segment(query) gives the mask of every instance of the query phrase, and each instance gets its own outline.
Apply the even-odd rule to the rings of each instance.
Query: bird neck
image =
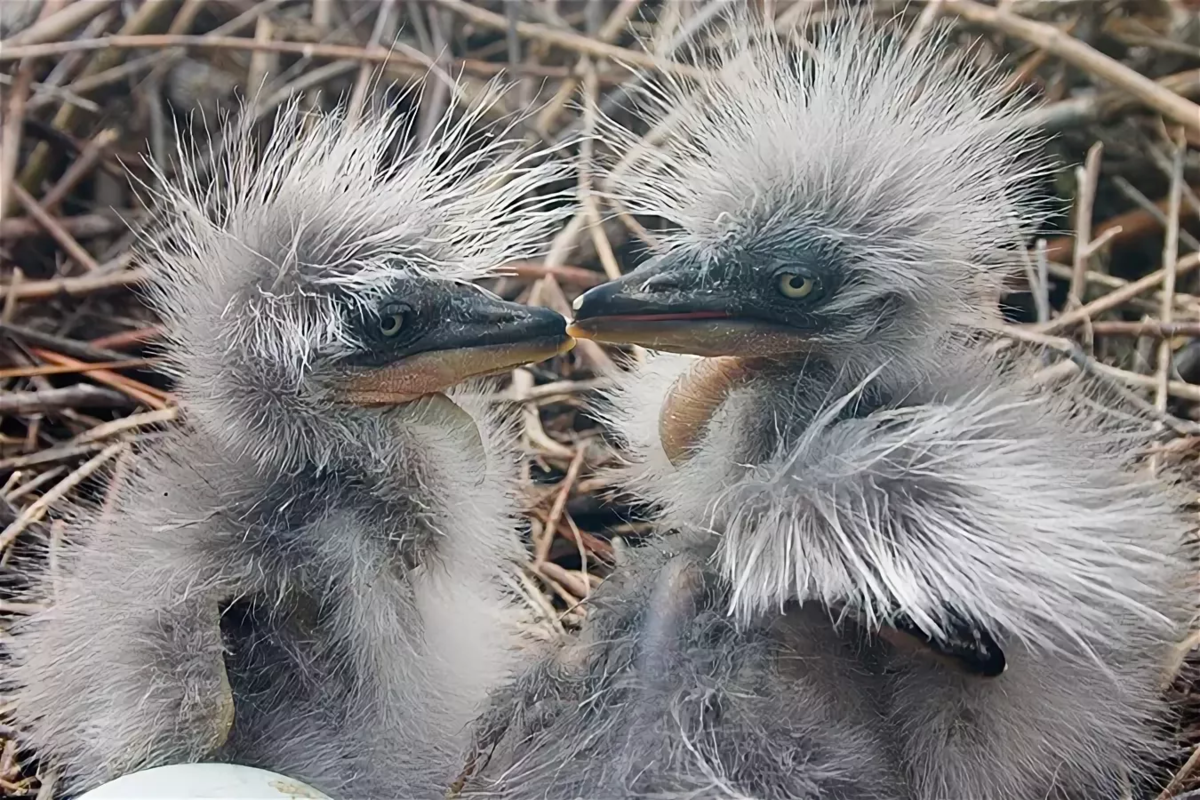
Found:
[[[864,375],[862,369],[848,369],[846,364],[835,366],[829,359],[807,355],[784,360],[729,357],[701,359],[679,379],[667,394],[660,410],[659,433],[663,449],[670,461],[677,466],[686,461],[704,436],[711,431],[713,418],[729,403],[735,406],[749,404],[760,409],[759,419],[772,422],[755,438],[759,449],[771,450],[783,443],[780,439],[794,438],[832,402],[854,391],[860,396],[856,402],[848,404],[842,413],[847,416],[862,415],[882,406],[900,387],[900,377],[885,365]]]
[[[358,424],[354,426],[353,435],[358,440],[355,446],[346,448],[343,458],[339,459],[339,468],[360,474],[364,482],[382,495],[425,496],[436,493],[437,487],[468,491],[479,487],[487,480],[491,458],[481,427],[486,427],[488,419],[479,419],[444,395],[435,394],[386,410],[365,409],[354,412]]]
[[[347,512],[373,533],[363,545],[384,559],[398,554],[409,566],[419,563],[455,564],[482,573],[495,548],[507,546],[504,532],[513,528],[513,507],[504,459],[512,451],[504,430],[495,424],[486,410],[466,409],[439,395],[392,409],[355,409],[339,416],[341,444],[321,461],[285,461],[259,474],[273,499],[267,507],[308,509],[314,497],[327,512]],[[295,524],[302,528],[313,515],[304,514]]]

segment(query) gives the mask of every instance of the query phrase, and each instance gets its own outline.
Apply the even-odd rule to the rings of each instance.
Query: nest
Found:
[[[412,137],[433,136],[454,91],[470,101],[497,75],[511,84],[498,113],[534,108],[520,125],[529,138],[561,143],[596,123],[584,109],[597,107],[640,129],[624,105],[636,68],[679,59],[721,32],[712,24],[722,0],[565,0],[554,2],[468,2],[464,0],[149,0],[145,2],[6,0],[0,2],[0,459],[0,565],[9,577],[0,592],[0,613],[10,618],[32,610],[16,600],[23,557],[53,551],[62,534],[54,513],[57,502],[81,494],[103,502],[109,475],[177,418],[177,404],[155,351],[162,329],[136,296],[144,277],[133,248],[152,211],[130,183],[153,181],[147,160],[171,170],[178,140],[219,135],[221,119],[237,114],[270,125],[275,108],[296,99],[314,109],[344,105],[354,115],[378,101],[411,105]],[[1200,4],[1193,0],[1147,2],[1040,0],[874,2],[868,4],[903,37],[921,38],[940,20],[953,26],[949,47],[962,47],[1008,74],[1008,90],[1033,96],[1029,121],[1054,135],[1047,146],[1061,167],[1045,188],[1062,201],[1049,231],[1028,245],[1026,279],[1008,288],[1002,337],[1043,345],[1064,369],[1086,369],[1144,407],[1164,430],[1159,455],[1200,479],[1200,108],[1189,99],[1200,97]],[[635,546],[648,529],[642,509],[613,494],[603,471],[621,458],[586,406],[620,353],[586,341],[565,356],[514,372],[505,383],[506,400],[522,408],[529,552],[522,582],[537,624],[549,633],[576,629],[618,546]],[[554,308],[567,316],[574,296],[631,268],[653,242],[660,220],[636,218],[604,200],[591,144],[559,150],[578,165],[581,212],[553,238],[544,262],[515,264],[489,287],[500,295]],[[1183,643],[1168,695],[1178,711],[1175,747],[1161,756],[1176,775],[1167,786],[1140,787],[1138,798],[1200,797],[1200,665],[1195,640]],[[55,785],[0,727],[0,795],[52,798]],[[812,21],[840,12],[813,0],[756,0],[800,48]],[[420,94],[402,91],[432,76]]]

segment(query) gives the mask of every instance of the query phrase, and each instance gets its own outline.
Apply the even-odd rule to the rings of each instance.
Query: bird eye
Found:
[[[795,273],[783,273],[778,276],[778,288],[781,294],[790,299],[801,299],[811,294],[815,287],[815,281],[809,277]]]
[[[394,312],[383,315],[380,322],[380,331],[384,337],[392,337],[399,333],[403,328],[406,320],[405,314],[400,312]]]

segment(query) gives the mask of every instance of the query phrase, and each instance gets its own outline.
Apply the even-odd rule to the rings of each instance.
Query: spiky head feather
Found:
[[[267,142],[260,148],[250,130],[234,129],[211,172],[195,150],[181,153],[182,173],[173,181],[161,176],[157,196],[162,227],[147,242],[146,261],[152,277],[147,296],[168,327],[168,357],[191,417],[229,445],[255,454],[265,465],[285,462],[285,447],[306,460],[326,461],[338,446],[337,417],[313,391],[312,376],[362,346],[349,321],[357,314],[373,314],[377,300],[394,292],[397,280],[417,275],[467,281],[491,275],[508,261],[531,256],[552,227],[568,210],[544,189],[565,174],[562,162],[520,148],[508,128],[484,142],[468,141],[475,125],[497,98],[493,91],[458,117],[452,108],[426,147],[398,140],[408,127],[395,110],[350,121],[343,112],[307,115],[293,102],[279,113]]]
[[[658,241],[663,252],[686,254],[699,270],[722,259],[769,254],[782,260],[799,245],[837,253],[846,285],[826,310],[860,318],[829,344],[839,358],[902,356],[898,343],[936,339],[958,326],[988,323],[1002,284],[1017,264],[1016,251],[1042,215],[1031,186],[1044,168],[1034,157],[1036,139],[1016,122],[1024,104],[1005,95],[997,72],[946,54],[944,28],[933,32],[916,48],[886,35],[866,14],[851,13],[821,29],[819,52],[797,56],[771,28],[734,10],[722,45],[702,58],[710,71],[696,81],[666,75],[649,79],[640,99],[662,136],[652,148],[610,119],[603,129],[620,158],[609,179],[609,191],[633,212],[661,217],[673,226]],[[877,308],[889,301],[903,306],[889,321],[880,322]]]

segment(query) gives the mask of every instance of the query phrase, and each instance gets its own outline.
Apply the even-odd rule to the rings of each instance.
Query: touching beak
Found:
[[[575,340],[566,333],[566,319],[550,309],[506,301],[467,285],[454,287],[454,318],[439,321],[422,341],[420,350],[397,361],[377,368],[355,370],[345,385],[346,399],[358,405],[395,405],[440,392],[473,378],[503,373],[521,365],[538,362],[572,350]]]
[[[571,336],[608,343],[635,344],[654,350],[708,356],[770,356],[807,350],[806,338],[797,330],[753,316],[754,300],[739,290],[739,281],[711,275],[700,276],[694,267],[664,258],[653,260],[620,278],[598,286],[579,296],[573,304],[574,319],[567,331]]]

